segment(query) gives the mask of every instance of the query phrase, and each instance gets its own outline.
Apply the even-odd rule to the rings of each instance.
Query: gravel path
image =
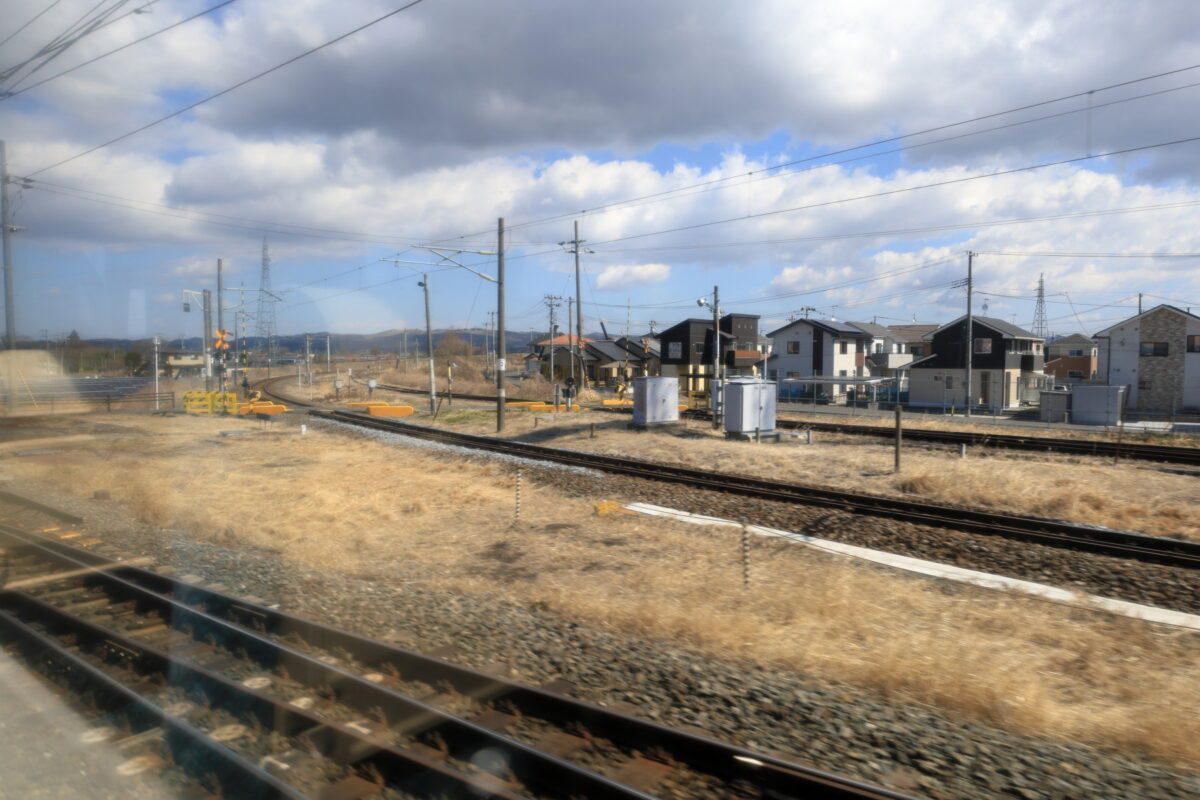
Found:
[[[224,584],[231,593],[256,597],[302,615],[422,651],[453,645],[462,652],[453,659],[475,667],[501,660],[512,667],[521,680],[536,684],[562,675],[577,684],[579,697],[608,705],[630,704],[637,714],[675,725],[691,725],[748,747],[779,752],[795,760],[930,798],[1200,798],[1200,776],[1129,757],[1033,737],[1022,737],[915,706],[886,702],[857,688],[822,682],[801,674],[767,671],[755,665],[713,659],[668,641],[634,637],[582,625],[543,610],[524,608],[485,597],[459,595],[396,579],[389,565],[378,565],[372,580],[296,568],[268,549],[230,548],[195,541],[182,532],[161,529],[131,520],[115,502],[77,499],[64,493],[13,481],[6,487],[85,517],[90,531],[104,539],[97,549],[149,557],[177,572]],[[684,490],[538,469],[536,478],[576,491],[647,500],[733,517],[735,498]],[[874,544],[887,533],[856,534],[864,520],[816,511],[804,524],[837,525],[845,537],[866,536],[856,542]],[[794,507],[771,509],[758,502],[756,520],[794,529],[800,512]],[[936,553],[938,532],[926,533]],[[1023,549],[1024,560],[1038,561]]]

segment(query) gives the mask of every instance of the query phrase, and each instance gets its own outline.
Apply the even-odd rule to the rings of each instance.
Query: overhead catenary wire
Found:
[[[1052,167],[1084,162],[1089,160],[1146,151],[1160,148],[1200,142],[1200,135],[1108,151],[1101,153],[1043,162],[968,176],[946,179],[929,183],[812,203],[781,209],[776,209],[635,234],[594,242],[596,246],[700,229],[714,226],[825,207],[862,200],[893,196],[909,192],[962,184],[985,179],[1000,177]]]
[[[7,69],[0,71],[0,82],[7,81],[40,58],[41,62],[15,81],[7,91],[12,91],[23,81],[27,80],[86,36],[93,34],[131,15],[142,13],[160,0],[148,0],[140,6],[112,19],[107,19],[129,0],[118,0],[112,7],[102,11],[93,19],[89,19],[108,0],[99,1],[61,33],[37,51],[34,55]]]
[[[54,0],[49,5],[7,36],[2,40],[0,40],[0,47],[7,43],[13,38],[19,34],[39,19],[45,14],[59,4],[63,0]]]
[[[772,245],[799,244],[811,242],[833,241],[854,238],[889,237],[925,233],[944,232],[982,228],[1113,215],[1200,206],[1200,200],[1156,204],[1045,215],[915,227],[772,239],[690,244],[657,245],[648,247],[618,248],[604,248],[603,253],[638,253],[679,250],[697,250]]]
[[[786,177],[794,177],[811,171],[878,158],[1022,126],[1092,111],[1096,109],[1200,87],[1200,81],[1115,100],[1087,108],[1068,110],[973,131],[886,150],[881,150],[850,158],[810,165],[801,170],[782,172],[778,165],[747,173],[738,173],[727,180],[746,179],[738,183],[713,186],[701,185],[695,192],[684,188],[669,190],[660,194],[671,193],[670,197],[656,196],[640,200],[623,201],[619,209],[625,210],[670,199],[693,197],[710,192],[733,188],[742,188],[754,183]],[[727,179],[714,179],[711,183],[718,183]],[[803,160],[820,159],[817,155]],[[524,223],[518,227],[528,227],[531,223]]]
[[[397,245],[410,245],[426,240],[415,236],[368,231],[359,231],[292,224],[237,215],[231,215],[125,197],[38,179],[26,178],[22,188],[38,190],[86,201],[187,221],[262,232],[357,242]],[[550,244],[550,242],[514,241],[509,244],[521,246],[538,246]],[[491,245],[494,241],[480,241],[480,246]]]
[[[117,143],[179,116],[275,72],[306,57],[335,44],[420,4],[426,0],[411,0],[405,4],[344,33],[232,85],[134,129],[61,160],[28,173],[25,177],[32,177],[57,168]]]
[[[1200,69],[1200,63],[1123,81],[1092,89],[985,114],[970,118],[826,152],[746,172],[709,180],[587,208],[522,222],[513,223],[509,229],[514,229],[592,214],[624,205],[705,186],[731,181],[764,172],[782,170],[792,166],[887,144],[972,123],[1070,100],[1093,96],[1095,92],[1102,92]],[[479,233],[469,233],[463,237],[482,235]]]
[[[18,89],[4,93],[0,93],[0,101],[6,100],[18,96],[117,53],[160,35],[194,20],[212,13],[236,1],[237,0],[225,0],[219,3],[179,21],[87,60],[55,74]]]
[[[381,240],[404,239],[415,241],[421,237],[407,237],[400,235],[350,232],[296,225],[288,223],[282,223],[264,220],[255,220],[218,214],[214,212],[206,212],[172,206],[155,202],[122,197],[119,196],[42,181],[41,182],[65,191],[73,191],[85,194],[125,201],[131,203],[136,203],[140,205],[149,205],[158,208],[170,209],[182,212],[190,216],[179,218],[191,219],[191,215],[203,215],[229,219],[238,220],[239,224],[231,227],[240,227],[250,229],[255,229],[250,226],[245,225],[246,222],[253,222],[264,225],[294,229],[346,234],[350,236],[360,237],[375,241]],[[1030,123],[1064,115],[1078,113],[1084,109],[1073,109],[1064,112],[1011,123],[1001,126],[971,132],[929,142],[924,142],[909,146],[909,148],[917,148],[965,137]],[[1200,82],[1180,86],[1111,101],[1097,106],[1090,106],[1089,110],[1106,106],[1159,95],[1188,88],[1200,86]],[[681,249],[730,246],[738,246],[738,243],[713,243],[711,244],[681,245],[669,245],[656,248],[624,248],[620,250],[611,249],[606,252],[632,252],[647,251],[655,249]],[[969,228],[974,226],[967,224],[952,226],[941,226],[923,229],[918,228],[902,231],[914,233],[932,230],[948,230]],[[819,157],[819,156],[798,160],[781,165],[775,165],[765,170],[761,170],[756,172],[769,172],[773,170],[778,170],[784,167]],[[898,152],[907,148],[899,148],[895,150],[872,153],[859,158],[874,158],[891,153]],[[797,237],[799,238],[777,241],[782,242],[794,241],[796,242],[820,240],[824,237]],[[669,191],[655,194],[646,197],[656,197],[676,192],[680,192],[692,187],[679,187]],[[132,206],[122,206],[116,203],[108,203],[111,205],[129,208],[130,210],[141,211],[148,213],[156,213],[149,209],[144,209]],[[1117,85],[1126,85],[1163,76],[1159,75],[1128,81]],[[523,242],[511,241],[510,244],[530,246],[543,243],[535,242]],[[812,168],[826,167],[848,162],[844,161],[825,163]],[[921,132],[894,137],[891,141],[921,134]],[[703,186],[713,183],[719,183],[725,179],[718,179],[694,186]],[[1063,215],[1062,217],[1052,216],[1031,219],[1043,219],[1064,218],[1072,215]],[[1175,74],[1195,67],[1189,67],[1163,74]],[[636,199],[631,201],[619,201],[613,205],[622,205],[636,201]],[[936,129],[952,127],[963,123],[952,123]],[[997,112],[989,116],[998,116],[1008,112]],[[221,6],[216,6],[200,14],[207,13]],[[862,145],[849,150],[860,149],[870,145]],[[461,241],[466,237],[460,236],[455,238],[455,241]],[[1037,105],[1044,105],[1055,101],[1045,101]],[[234,0],[228,0],[220,5],[226,5]],[[847,236],[866,235],[870,234],[850,234]],[[880,235],[887,235],[891,232],[880,232]],[[775,243],[775,241],[769,240],[763,243]],[[1034,106],[1025,106],[1017,111]],[[161,216],[176,216],[167,214],[161,214]],[[209,221],[210,225],[219,223]],[[777,174],[765,177],[777,177]],[[841,238],[836,235],[829,238]],[[847,161],[861,160],[856,158]],[[784,173],[788,175],[797,173]],[[188,19],[194,19],[196,15]],[[1162,207],[1168,207],[1165,203]],[[1108,213],[1106,212],[1094,212],[1098,213]],[[319,237],[323,238],[333,238],[331,237]]]

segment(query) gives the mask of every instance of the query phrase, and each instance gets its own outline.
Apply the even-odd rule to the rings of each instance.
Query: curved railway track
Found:
[[[164,757],[224,798],[411,798],[650,798],[660,785],[674,797],[841,798],[904,800],[907,796],[569,698],[562,682],[538,688],[372,640],[53,540],[81,520],[0,492],[0,539],[6,567],[0,598],[0,638],[70,692],[89,698],[119,737],[144,735],[150,760]]]
[[[1177,464],[1200,466],[1200,448],[1142,444],[1134,442],[1117,442],[1097,440],[987,433],[971,431],[942,431],[905,427],[903,434],[905,440],[937,444],[979,446],[1030,451],[1154,461]],[[786,430],[813,430],[894,439],[894,429],[889,427],[826,422],[801,421],[778,418],[776,423],[778,428]],[[390,391],[413,394],[426,394],[425,390],[382,384],[376,388]],[[463,399],[495,401],[495,395],[455,394]],[[712,419],[704,409],[684,412],[687,416],[697,419]],[[628,408],[606,408],[593,409],[615,413],[632,413]]]

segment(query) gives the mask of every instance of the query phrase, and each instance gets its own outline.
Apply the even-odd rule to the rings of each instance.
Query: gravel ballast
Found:
[[[422,651],[453,645],[462,653],[452,659],[474,667],[500,661],[512,666],[520,680],[536,684],[562,675],[576,684],[580,698],[608,705],[630,704],[636,714],[674,725],[691,725],[747,747],[778,752],[802,763],[931,798],[1174,798],[1200,796],[1200,777],[1153,762],[1042,738],[1020,736],[915,706],[885,701],[859,688],[710,657],[669,641],[631,636],[577,623],[544,609],[525,608],[487,597],[456,595],[425,584],[397,582],[385,563],[378,566],[370,580],[338,573],[297,568],[269,549],[221,546],[136,521],[113,501],[79,499],[64,492],[13,481],[5,487],[84,517],[90,533],[104,539],[98,549],[129,556],[148,556],[179,575],[193,574],[234,594],[256,597],[290,612]],[[1165,569],[1007,542],[970,542],[981,537],[789,506],[752,504],[756,522],[894,551],[902,541],[905,553],[996,571],[1009,549],[1012,575],[1037,580],[1082,568],[1082,585],[1097,593],[1136,599],[1113,588],[1133,584],[1128,568]],[[527,477],[572,492],[627,501],[638,500],[732,518],[745,514],[735,497],[631,480],[525,467]],[[1195,594],[1195,580],[1179,586]],[[1142,602],[1156,602],[1149,588]]]

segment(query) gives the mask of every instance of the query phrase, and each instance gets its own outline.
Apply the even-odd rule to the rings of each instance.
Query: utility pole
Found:
[[[569,368],[571,381],[570,386],[576,385],[575,374],[575,359],[576,347],[581,347],[580,341],[577,337],[573,346],[571,343],[571,333],[568,333]],[[568,318],[567,322],[568,332],[572,327],[574,298],[567,297],[568,311]],[[568,403],[570,402],[568,397]]]
[[[331,336],[327,331],[326,340],[326,361],[327,371],[332,370],[331,353]]]
[[[972,307],[973,291],[973,259],[974,255],[973,251],[968,251],[968,264],[966,288],[967,297],[966,338],[965,394],[964,415],[969,418],[971,414],[973,391],[973,311]]]
[[[548,306],[549,312],[549,345],[550,349],[549,368],[549,378],[554,387],[554,403],[557,412],[559,397],[559,392],[555,374],[555,349],[556,351],[555,338],[556,327],[555,318],[555,309],[561,302],[562,298],[557,296],[550,295],[546,295],[545,300]]]
[[[714,343],[712,396],[714,401],[713,412],[714,428],[719,429],[722,421],[723,411],[719,386],[721,381],[721,362],[722,350],[719,327],[720,316],[719,297],[719,286],[714,286],[713,299]]]
[[[223,298],[223,259],[217,258],[217,329],[225,331],[223,313],[224,309]]]
[[[506,364],[505,319],[505,268],[504,217],[498,219],[497,238],[497,287],[496,332],[496,368],[495,372],[497,389],[497,432],[503,432],[505,424],[506,402],[506,384],[505,380]]]
[[[16,334],[14,295],[14,265],[12,256],[11,235],[15,230],[12,221],[12,208],[9,196],[9,185],[10,181],[6,156],[5,142],[0,139],[0,233],[4,271],[4,293],[6,326],[5,331],[6,348],[12,351],[6,359],[7,363],[6,381],[7,389],[7,400],[10,412],[14,411],[17,401],[16,371],[17,367],[15,360]]]
[[[204,328],[202,341],[205,377],[205,391],[212,391],[213,360],[212,355],[212,290],[205,289],[202,293],[202,300],[203,322]]]
[[[428,361],[429,391],[429,412],[432,417],[436,410],[436,384],[433,347],[428,277],[428,273],[422,273],[422,279],[418,284],[424,291],[424,297],[426,328],[426,342]]]
[[[159,410],[160,405],[159,386],[159,360],[160,338],[157,334],[153,337],[154,353],[154,371],[155,393],[155,409]]]
[[[712,407],[713,429],[720,429],[722,421],[722,411],[718,388],[718,384],[721,379],[721,361],[722,351],[719,326],[720,317],[719,296],[719,286],[714,286],[712,302],[704,298],[697,300],[697,304],[702,307],[711,305],[713,316],[713,356],[712,371],[709,382],[709,391]]]
[[[574,328],[575,341],[574,345],[578,348],[581,369],[580,382],[581,387],[586,384],[586,375],[583,374],[582,361],[583,352],[582,348],[583,328],[581,282],[581,265],[580,256],[582,252],[593,252],[582,247],[584,240],[579,239],[579,224],[577,219],[574,223],[574,239],[558,243],[561,246],[568,247],[568,251],[574,254],[575,290],[574,303],[575,307]],[[569,308],[568,329],[569,335],[572,327]],[[572,370],[575,362],[572,358]]]
[[[310,389],[310,399],[313,384],[312,375],[312,364],[311,341],[311,335],[305,334],[305,372],[306,380]]]
[[[223,259],[217,258],[217,330],[222,331],[222,338],[225,331],[224,322],[223,283]],[[226,371],[224,361],[226,354],[225,350],[220,352],[214,352],[214,357],[219,376],[218,388],[223,395],[226,390]]]

